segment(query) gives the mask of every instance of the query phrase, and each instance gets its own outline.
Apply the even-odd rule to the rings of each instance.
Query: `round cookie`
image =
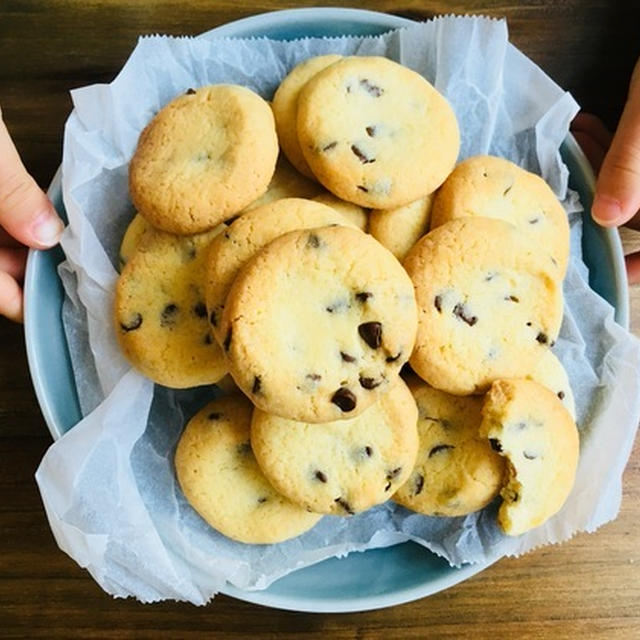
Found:
[[[276,166],[275,172],[267,190],[264,194],[245,208],[242,213],[252,210],[283,198],[313,198],[321,191],[321,187],[318,183],[307,178],[297,171],[289,162],[283,154],[280,154]]]
[[[298,102],[298,139],[306,160],[318,180],[329,190],[342,199],[367,207],[382,209],[395,208],[416,200],[432,192],[442,183],[453,168],[458,155],[460,140],[456,116],[445,98],[422,76],[388,59],[379,57],[348,57],[331,65],[313,77],[301,90]]]
[[[272,241],[240,271],[227,297],[222,321],[229,327],[223,342],[232,374],[237,384],[263,411],[294,420],[317,423],[355,417],[388,391],[413,348],[417,320],[413,287],[406,273],[393,255],[370,236],[355,228],[338,225],[316,229],[293,231]]]
[[[383,210],[371,210],[369,217],[369,231],[377,240],[391,251],[398,259],[402,261],[416,242],[428,232],[431,207],[433,199],[433,193],[418,200],[398,208]]]
[[[233,85],[213,85],[189,91],[173,100],[160,111],[142,132],[129,168],[129,182],[131,197],[136,208],[153,226],[172,233],[191,234],[209,229],[240,211],[266,191],[274,171],[278,152],[278,144],[272,112],[268,104],[258,95],[246,88]]]
[[[574,420],[576,417],[576,412],[574,396],[570,384],[567,373],[559,359],[554,354],[551,350],[547,350],[538,362],[533,370],[525,376],[528,379],[536,381],[554,392],[561,401]]]
[[[228,370],[220,347],[211,336],[204,297],[203,269],[208,245],[219,229],[192,236],[178,236],[157,231],[147,235],[124,268],[117,282],[115,298],[115,328],[119,344],[130,363],[153,381],[171,388],[185,388],[217,382]]]
[[[310,58],[297,65],[282,81],[275,93],[271,105],[275,120],[277,133],[282,150],[294,167],[302,174],[310,178],[315,178],[305,159],[298,141],[297,126],[298,99],[301,88],[320,71],[343,57],[339,55],[331,54]]]
[[[232,223],[228,229],[211,243],[206,266],[206,302],[214,335],[221,345],[229,328],[222,319],[222,313],[227,295],[241,267],[264,246],[279,236],[292,230],[318,227],[334,224],[349,224],[340,214],[325,205],[301,198],[284,198],[245,213]]]
[[[367,210],[353,203],[342,200],[330,192],[325,192],[314,197],[313,200],[329,206],[339,213],[356,227],[363,231],[367,231],[368,223],[368,217]]]
[[[459,164],[443,183],[436,195],[432,210],[431,227],[434,228],[452,219],[471,216],[499,218],[511,223],[529,236],[534,246],[544,247],[557,265],[560,278],[564,277],[569,257],[569,227],[567,214],[551,189],[541,177],[525,170],[503,158],[492,156],[476,156],[467,159]]]
[[[315,525],[321,517],[295,505],[275,491],[261,472],[252,453],[250,442],[250,430],[252,406],[242,394],[216,399],[207,405],[189,421],[178,443],[175,456],[175,469],[180,486],[187,500],[206,522],[225,536],[244,543],[261,544],[277,543],[300,535]]]
[[[410,363],[415,372],[432,386],[457,395],[484,392],[494,379],[506,377],[523,377],[532,371],[546,350],[556,339],[562,319],[562,290],[548,257],[514,226],[499,219],[472,217],[453,220],[431,231],[416,244],[405,259],[404,265],[414,284],[419,310],[418,335]]]
[[[251,429],[251,444],[260,468],[274,487],[293,502],[314,512],[337,515],[352,515],[386,501],[406,479],[411,471],[418,447],[418,436],[416,428],[417,414],[415,403],[405,383],[401,379],[376,403],[355,418],[323,424],[310,424],[277,417],[255,409]]]
[[[555,394],[545,387],[531,380],[513,380],[495,381],[486,397],[482,411],[481,436],[489,439],[492,447],[507,459],[507,471],[505,484],[501,491],[503,501],[498,512],[498,523],[506,534],[516,536],[540,525],[560,510],[573,487],[579,454],[579,436],[573,419]]]
[[[481,509],[497,496],[502,485],[504,470],[504,461],[478,433],[481,420],[482,398],[478,396],[454,396],[435,389],[413,376],[408,385],[418,406],[418,431],[420,443],[415,465],[408,479],[392,497],[393,500],[414,511],[427,515],[452,517],[465,515]]]
[[[153,228],[144,217],[136,213],[129,224],[126,230],[121,243],[119,254],[119,261],[120,271],[124,267],[131,258],[147,232]]]

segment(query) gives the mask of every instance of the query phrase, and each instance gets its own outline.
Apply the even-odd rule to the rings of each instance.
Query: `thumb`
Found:
[[[63,229],[63,223],[58,217],[53,206],[47,197],[27,171],[21,161],[17,151],[3,122],[0,114],[0,225],[12,236],[24,244],[37,248],[47,248],[57,243]]]
[[[640,59],[634,70],[630,84],[629,93],[617,130],[601,167],[596,186],[596,192],[592,208],[593,219],[605,226],[617,226],[626,222],[636,214],[640,208]]]

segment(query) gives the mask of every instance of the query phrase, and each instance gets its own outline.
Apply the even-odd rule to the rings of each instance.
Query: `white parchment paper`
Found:
[[[621,497],[621,476],[632,446],[640,412],[640,343],[614,322],[612,308],[589,289],[580,253],[581,219],[578,199],[567,191],[567,173],[558,152],[578,105],[527,58],[508,43],[506,23],[482,18],[445,17],[377,37],[289,41],[216,39],[208,34],[197,39],[157,37],[142,38],[119,75],[111,84],[86,87],[72,92],[74,107],[65,131],[63,163],[63,196],[70,223],[61,242],[67,257],[60,270],[66,292],[64,318],[84,419],[48,449],[36,476],[56,542],[114,596],[134,596],[144,602],[170,598],[205,604],[227,581],[242,589],[262,589],[284,574],[325,558],[412,539],[457,564],[485,561],[567,539],[579,530],[592,531],[617,515]],[[569,372],[576,399],[581,438],[581,456],[575,488],[562,511],[543,526],[518,538],[505,538],[495,524],[496,503],[477,514],[459,518],[428,518],[388,503],[351,518],[325,517],[307,534],[277,545],[246,545],[229,540],[206,525],[184,500],[173,474],[173,450],[185,422],[217,392],[211,387],[177,392],[156,386],[131,369],[119,352],[111,318],[119,243],[133,212],[127,189],[128,163],[143,127],[164,104],[190,87],[222,82],[246,85],[268,99],[289,70],[306,57],[328,53],[387,56],[420,72],[451,100],[463,133],[460,159],[480,152],[500,155],[544,176],[564,203],[571,223],[572,257],[565,283],[565,318],[555,350]]]

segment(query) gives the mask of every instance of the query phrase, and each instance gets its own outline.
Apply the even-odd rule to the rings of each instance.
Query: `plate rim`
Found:
[[[292,600],[291,596],[270,593],[268,587],[263,590],[242,590],[228,583],[220,589],[220,593],[251,603],[278,609],[310,613],[340,613],[365,611],[384,608],[417,600],[449,588],[477,574],[495,562],[497,558],[492,561],[454,568],[444,575],[417,586],[397,590],[385,594],[344,599],[312,598],[298,595]],[[411,19],[369,10],[350,8],[310,7],[304,8],[279,10],[261,13],[220,25],[202,34],[214,37],[251,37],[246,34],[237,34],[240,30],[273,27],[285,28],[290,23],[302,17],[337,20],[342,19],[392,29],[415,24]],[[31,249],[28,256],[25,277],[25,340],[30,374],[40,409],[54,441],[58,440],[63,434],[48,400],[37,352],[38,348],[34,341],[36,317],[31,311],[36,287],[34,275],[41,251]],[[614,309],[619,313],[618,322],[628,329],[629,316],[628,293],[622,246],[617,229],[602,229],[616,268],[614,275],[616,295],[620,306]],[[585,155],[570,132],[564,141],[584,175],[589,191],[594,192],[595,178]],[[47,193],[52,197],[62,192],[62,171],[60,166],[53,177]],[[419,543],[410,541],[420,547]]]

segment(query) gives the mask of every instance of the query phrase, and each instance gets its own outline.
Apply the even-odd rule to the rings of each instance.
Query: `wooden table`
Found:
[[[420,638],[487,637],[640,638],[640,450],[636,446],[624,476],[624,498],[619,518],[594,534],[582,534],[560,547],[546,547],[519,559],[504,559],[470,580],[427,599],[384,610],[356,614],[314,615],[274,610],[219,596],[206,608],[174,603],[145,606],[133,601],[112,600],[54,544],[32,475],[51,441],[31,387],[21,327],[0,319],[0,636],[38,638],[196,637],[199,633],[218,638]],[[63,126],[71,107],[68,91],[76,86],[111,81],[142,33],[195,34],[228,21],[265,11],[314,3],[213,1],[172,3],[155,0],[128,2],[97,0],[82,3],[65,0],[4,0],[0,5],[0,104],[26,165],[44,187],[60,163]],[[580,102],[585,109],[600,114],[611,127],[615,126],[624,100],[627,78],[640,50],[637,27],[640,21],[638,2],[555,0],[516,3],[371,0],[350,5],[386,11],[421,20],[443,12],[478,13],[507,18],[512,41]],[[632,330],[640,336],[640,291],[632,290]]]

